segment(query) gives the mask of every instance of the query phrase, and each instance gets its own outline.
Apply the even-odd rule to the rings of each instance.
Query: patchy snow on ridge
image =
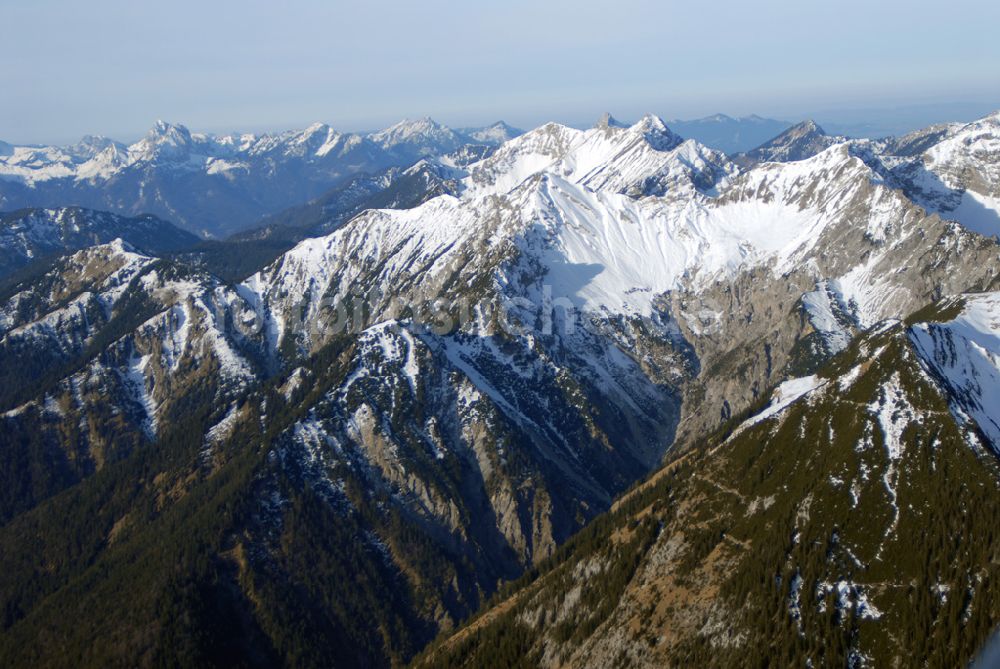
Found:
[[[126,386],[131,390],[133,398],[143,412],[144,416],[142,421],[143,429],[150,438],[155,436],[158,425],[157,415],[158,407],[152,393],[146,371],[152,355],[148,354],[143,356],[135,356],[130,359],[127,367],[121,370],[121,377]]]
[[[851,340],[851,333],[845,325],[845,307],[840,301],[840,296],[832,289],[827,281],[822,281],[817,284],[816,290],[806,293],[802,296],[803,306],[813,327],[819,332],[831,353],[836,353],[845,349]]]
[[[939,127],[935,139],[935,127],[913,133],[919,144],[921,135],[928,140],[934,140],[918,157],[905,152],[900,156],[880,154],[879,158],[905,186],[913,200],[928,210],[948,219],[956,221],[966,228],[985,236],[1000,235],[1000,128],[1000,114],[996,113],[966,124],[958,123]]]
[[[898,498],[897,487],[900,475],[900,467],[899,463],[905,448],[905,443],[902,438],[904,432],[909,425],[922,422],[922,415],[911,405],[901,384],[899,373],[895,372],[889,381],[880,388],[879,398],[867,407],[868,413],[874,416],[881,430],[887,461],[882,480],[893,510],[893,519],[885,534],[886,537],[894,531],[898,523],[900,512],[897,502]],[[882,554],[880,545],[878,555]]]
[[[754,424],[779,413],[800,398],[825,385],[826,381],[815,375],[805,377],[790,379],[780,384],[773,393],[771,402],[766,409],[749,420],[747,424]]]
[[[919,323],[910,328],[910,337],[923,362],[943,387],[950,400],[954,412],[961,421],[971,418],[985,435],[995,449],[1000,450],[1000,292],[960,295],[962,311],[956,318],[944,323]]]
[[[749,418],[736,428],[730,436],[730,440],[746,429],[763,421],[778,415],[795,402],[827,384],[827,380],[814,375],[804,377],[789,379],[778,385],[773,392],[769,405],[757,414]]]
[[[826,594],[834,595],[832,603],[838,611],[848,614],[852,614],[861,619],[867,619],[878,620],[883,613],[870,602],[862,586],[847,580],[842,580],[831,583],[827,582],[821,582],[817,583],[815,594],[818,604],[818,609],[821,614],[827,610]]]
[[[240,416],[240,407],[234,402],[229,408],[223,418],[209,429],[206,435],[206,444],[209,445],[222,441],[230,436]]]

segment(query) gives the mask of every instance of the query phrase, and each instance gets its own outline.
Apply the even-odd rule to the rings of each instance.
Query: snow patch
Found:
[[[780,413],[794,402],[826,384],[826,380],[814,375],[787,380],[779,385],[772,394],[771,403],[761,412],[746,421],[742,427],[749,427]]]
[[[819,582],[816,587],[815,596],[819,600],[818,607],[820,613],[826,612],[827,602],[826,596],[830,594],[834,595],[833,604],[837,610],[848,614],[852,613],[861,619],[878,620],[884,614],[871,603],[862,586],[847,580],[842,580],[834,582]]]
[[[1000,292],[961,295],[964,305],[961,313],[948,323],[918,323],[910,329],[909,336],[923,363],[949,398],[953,412],[962,424],[972,419],[996,450],[1000,450],[1000,376]]]

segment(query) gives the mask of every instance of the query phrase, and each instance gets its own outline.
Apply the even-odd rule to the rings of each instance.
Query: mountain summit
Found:
[[[599,128],[625,128],[629,126],[619,121],[608,112],[605,112],[598,120],[594,127]]]
[[[829,136],[818,124],[811,120],[806,120],[789,128],[773,139],[748,152],[734,157],[735,161],[743,166],[749,166],[763,162],[789,162],[801,160],[811,157],[837,143],[846,141],[846,138]]]
[[[370,139],[384,150],[391,152],[411,162],[425,157],[444,154],[456,150],[463,142],[462,138],[453,130],[438,123],[429,117],[414,120],[404,120],[385,129],[369,135]]]

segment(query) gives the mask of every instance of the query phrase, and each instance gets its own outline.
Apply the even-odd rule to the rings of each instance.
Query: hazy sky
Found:
[[[91,132],[132,140],[159,118],[207,131],[284,129],[322,120],[347,131],[374,128],[402,118],[429,115],[449,125],[483,124],[498,119],[529,127],[549,119],[582,125],[607,110],[625,119],[650,111],[667,118],[686,118],[721,112],[736,115],[755,113],[793,120],[820,112],[960,102],[1000,109],[1000,3],[989,0],[813,2],[809,0],[733,2],[506,0],[369,0],[365,2],[220,0],[149,2],[145,0],[0,0],[0,139],[22,142],[63,142]]]

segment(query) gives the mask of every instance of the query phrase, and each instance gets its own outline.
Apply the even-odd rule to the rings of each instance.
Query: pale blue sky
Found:
[[[0,139],[21,142],[64,142],[88,133],[135,139],[159,118],[207,131],[284,129],[322,120],[347,131],[374,128],[405,117],[428,115],[453,126],[484,124],[500,118],[527,128],[549,119],[584,125],[606,110],[626,119],[650,110],[666,118],[687,118],[721,112],[736,115],[754,113],[792,120],[819,113],[833,119],[840,110],[887,109],[958,102],[986,109],[1000,107],[1000,4],[989,0],[827,2],[760,0],[754,2],[495,0],[370,0],[366,2],[219,0],[148,2],[141,0],[0,0]]]

